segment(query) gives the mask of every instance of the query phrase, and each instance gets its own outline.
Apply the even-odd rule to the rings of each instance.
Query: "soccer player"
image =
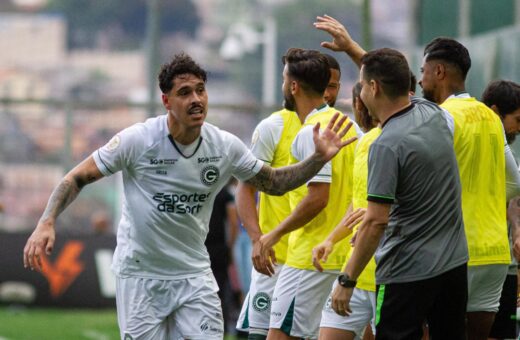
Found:
[[[493,339],[504,339],[516,337],[516,318],[513,317],[516,313],[518,259],[520,259],[520,213],[519,204],[520,196],[509,201],[508,217],[509,221],[508,233],[510,245],[512,253],[511,256],[512,261],[509,267],[507,276],[502,288],[499,308],[489,335]],[[500,118],[503,124],[506,135],[507,144],[511,144],[520,130],[520,85],[514,82],[506,80],[496,80],[489,83],[482,95],[482,102],[494,111]]]
[[[312,265],[311,252],[312,248],[319,240],[324,238],[339,221],[350,202],[352,183],[353,146],[342,151],[331,164],[326,165],[308,184],[290,193],[290,201],[291,213],[275,228],[260,238],[266,249],[276,244],[284,235],[290,233],[286,261],[277,279],[272,301],[268,339],[294,337],[317,338],[321,311],[327,296],[327,291],[340,269],[346,255],[348,243],[345,239],[343,250],[341,247],[332,255],[324,273],[317,272]],[[337,111],[323,101],[323,94],[330,78],[325,76],[323,66],[318,67],[317,63],[302,63],[288,55],[285,59],[283,88],[286,108],[293,110],[306,117],[303,127],[298,133],[291,147],[291,162],[305,158],[310,150],[310,127],[318,121],[325,121]],[[352,131],[348,137],[354,137],[362,132]]]
[[[471,60],[467,50],[461,43],[449,38],[435,38],[425,48],[421,70],[422,78],[419,83],[423,90],[424,98],[438,103],[454,117],[455,125],[454,146],[458,164],[462,186],[462,202],[464,222],[470,257],[468,265],[468,304],[467,309],[468,339],[487,339],[495,314],[498,310],[500,296],[510,261],[510,254],[507,233],[506,208],[506,162],[505,153],[510,154],[508,168],[513,170],[508,172],[517,175],[516,165],[508,147],[504,135],[504,129],[498,116],[485,105],[469,95],[465,89],[465,79],[471,65]]]
[[[352,210],[349,210],[342,221],[325,240],[313,249],[313,264],[321,272],[321,261],[326,262],[336,243],[352,233],[352,227],[356,226],[353,231],[357,232],[357,225],[364,215],[364,210],[368,205],[367,198],[368,158],[369,147],[381,132],[378,121],[369,114],[360,97],[362,85],[358,81],[352,89],[352,105],[356,121],[365,133],[358,142],[355,150],[353,172],[353,187]],[[360,275],[351,300],[352,313],[349,317],[339,316],[332,308],[330,295],[322,312],[319,335],[320,339],[342,339],[346,340],[363,337],[363,333],[367,325],[371,325],[372,335],[375,331],[374,319],[375,315],[375,292],[376,288],[375,281],[375,263],[372,258],[367,266]],[[354,248],[351,248],[347,259],[351,256]],[[345,224],[348,220],[351,224]],[[337,285],[335,281],[333,288]]]
[[[349,128],[340,129],[346,119],[337,120],[337,114],[320,133],[318,124],[313,131],[316,150],[314,154],[299,164],[274,170],[255,157],[237,137],[205,122],[207,111],[206,72],[186,54],[179,54],[161,68],[159,79],[163,104],[168,113],[131,126],[121,132],[64,176],[53,192],[35,230],[29,238],[24,249],[24,267],[41,270],[42,257],[51,253],[56,238],[54,224],[59,214],[75,199],[83,187],[105,176],[122,171],[124,187],[123,211],[117,234],[117,245],[112,266],[116,274],[116,301],[121,338],[144,339],[223,339],[223,328],[221,307],[204,242],[215,196],[233,176],[250,183],[271,194],[281,194],[303,184],[313,176],[344,146],[353,140],[342,140]]]
[[[371,144],[368,160],[367,211],[358,229],[354,250],[332,294],[332,307],[339,315],[348,315],[352,312],[350,306],[352,296],[358,277],[377,249],[376,258],[377,305],[376,326],[377,337],[383,339],[419,339],[422,334],[423,321],[428,320],[432,337],[442,339],[465,339],[465,309],[467,298],[467,266],[468,254],[462,219],[460,185],[455,155],[453,151],[453,132],[450,127],[448,114],[433,103],[413,104],[409,99],[410,71],[406,60],[400,52],[390,49],[380,49],[366,53],[361,60],[360,80],[362,84],[361,97],[369,112],[381,122],[382,134]]]
[[[465,92],[465,79],[471,63],[467,49],[455,40],[446,38],[436,38],[425,49],[423,64],[421,68],[423,75],[419,83],[423,89],[424,98],[434,101],[449,112],[454,117],[455,125],[454,145],[463,190],[462,196],[464,223],[467,236],[470,255],[468,274],[469,295],[468,300],[468,339],[486,339],[498,306],[500,291],[506,274],[509,253],[505,217],[506,197],[511,198],[518,194],[520,183],[513,155],[505,143],[504,132],[499,120],[485,105],[477,101]],[[350,36],[343,25],[330,16],[318,17],[315,27],[329,33],[333,38],[333,42],[325,42],[321,45],[337,51],[345,51],[358,66],[361,58],[366,53]]]
[[[250,287],[237,322],[237,330],[249,331],[249,339],[265,339],[269,328],[269,321],[271,309],[272,297],[278,275],[286,259],[287,245],[289,235],[285,235],[274,247],[276,263],[266,263],[262,271],[252,270]],[[261,121],[255,129],[252,139],[251,150],[254,156],[275,168],[289,164],[290,158],[290,147],[296,135],[309,112],[303,111],[297,113],[285,108],[273,113],[267,118]],[[258,213],[256,207],[256,188],[248,183],[240,182],[237,188],[237,203],[242,223],[249,226],[247,230],[261,230],[262,234],[271,231],[284,219],[291,213],[288,193],[281,196],[273,196],[261,192],[259,196]],[[322,98],[333,108],[339,91],[341,74],[339,64],[335,58],[325,54],[329,64],[330,72],[330,78]],[[321,55],[318,51],[293,49],[286,56],[298,69],[300,64],[310,63],[317,58],[321,59]],[[259,250],[261,246],[258,242],[260,235],[254,235],[252,239],[255,251],[253,260],[256,268],[261,257]]]

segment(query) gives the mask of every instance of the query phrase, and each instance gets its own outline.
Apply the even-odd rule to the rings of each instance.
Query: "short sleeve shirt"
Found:
[[[456,159],[453,148],[453,135],[441,110],[437,105],[429,103],[425,104],[415,103],[390,117],[385,123],[381,134],[370,147],[368,166],[368,201],[391,204],[389,221],[379,247],[375,255],[377,265],[375,281],[379,284],[398,283],[422,280],[437,276],[468,261],[468,255],[461,210],[461,190]]]
[[[207,123],[202,126],[200,138],[188,147],[182,147],[170,136],[167,124],[167,115],[163,115],[132,126],[118,133],[110,142],[93,153],[93,157],[100,171],[106,176],[122,171],[124,193],[122,215],[117,234],[117,245],[114,256],[113,269],[117,275],[164,279],[181,278],[202,275],[210,270],[209,258],[204,243],[215,197],[232,176],[245,181],[261,170],[263,162],[255,158],[243,142],[233,135]]]

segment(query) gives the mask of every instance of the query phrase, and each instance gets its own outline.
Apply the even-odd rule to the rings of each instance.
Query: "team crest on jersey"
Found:
[[[219,179],[220,173],[218,168],[212,165],[210,165],[202,169],[200,177],[201,181],[206,185],[209,186],[215,183]]]
[[[267,294],[263,292],[256,293],[253,299],[253,307],[256,311],[261,312],[268,310],[271,304],[271,300],[268,294]]]
[[[121,140],[119,135],[115,135],[105,146],[105,149],[110,152],[112,152],[118,148],[120,144]]]

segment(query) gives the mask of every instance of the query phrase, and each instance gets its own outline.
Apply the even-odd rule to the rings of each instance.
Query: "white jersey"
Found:
[[[301,161],[313,154],[315,151],[315,147],[313,139],[313,131],[314,125],[308,125],[303,127],[298,133],[291,146],[291,153],[296,160]],[[332,175],[332,162],[328,161],[322,168],[312,179],[307,182],[312,183],[331,183]],[[329,105],[326,105],[319,109],[315,109],[308,114],[305,120],[306,121],[315,115],[330,109]],[[352,128],[355,129],[358,140],[364,135],[357,123],[351,120],[353,124]]]
[[[251,146],[250,147],[253,154],[258,158],[269,164],[272,162],[276,148],[280,141],[284,127],[284,119],[279,115],[273,114],[261,121],[257,126],[253,134]]]
[[[122,215],[117,234],[117,243],[112,266],[115,273],[121,276],[130,276],[160,279],[176,279],[203,275],[210,271],[210,261],[204,242],[208,232],[208,226],[215,196],[227,183],[230,177],[234,176],[241,180],[248,180],[262,168],[263,162],[255,158],[244,144],[235,136],[208,123],[202,126],[200,138],[191,145],[184,147],[175,142],[169,133],[166,114],[134,125],[120,132],[109,143],[92,153],[97,166],[105,177],[122,170],[124,190]]]

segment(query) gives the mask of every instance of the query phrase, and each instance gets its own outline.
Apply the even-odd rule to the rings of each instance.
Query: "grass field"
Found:
[[[115,340],[119,339],[119,330],[118,330],[116,313],[114,309],[102,310],[46,309],[33,309],[10,307],[0,307],[0,340],[49,340],[53,339],[58,340],[87,339],[106,340]]]
[[[115,309],[96,310],[56,309],[42,309],[15,307],[8,307],[2,306],[0,309],[0,340],[115,340],[119,339],[119,332]],[[226,336],[225,340],[235,340],[234,336]]]

